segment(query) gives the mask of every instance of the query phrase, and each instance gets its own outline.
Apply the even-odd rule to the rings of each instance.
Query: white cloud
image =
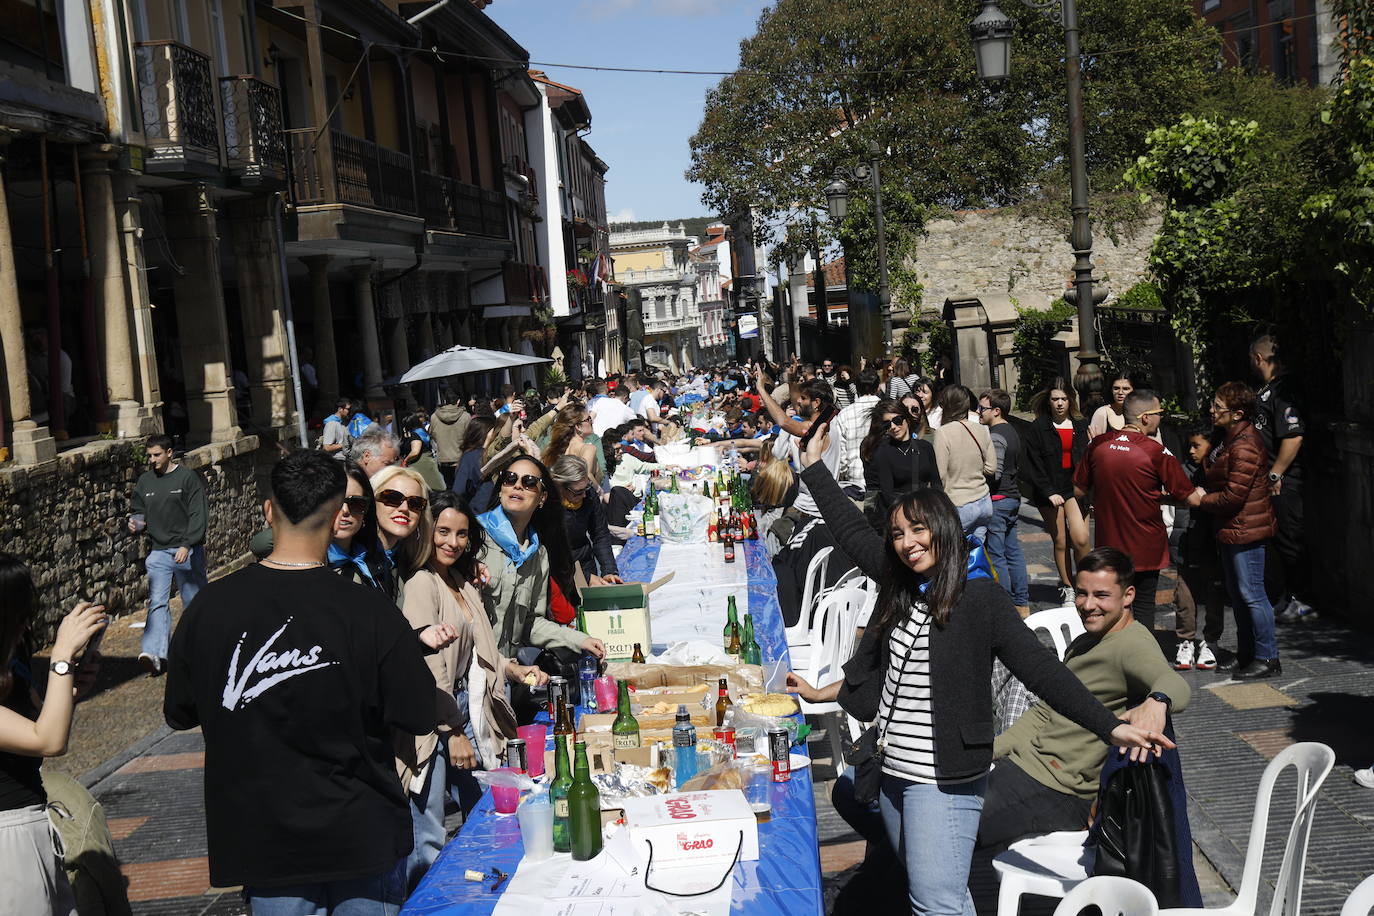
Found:
[[[632,222],[636,220],[635,212],[632,208],[626,207],[609,216],[608,221],[614,223]]]

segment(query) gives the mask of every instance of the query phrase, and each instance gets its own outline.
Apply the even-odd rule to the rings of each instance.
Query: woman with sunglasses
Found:
[[[345,462],[347,485],[344,502],[334,522],[333,533],[327,556],[330,567],[356,582],[378,588],[387,588],[390,578],[386,560],[378,545],[376,514],[374,510],[374,495],[368,476],[354,462]]]
[[[391,465],[373,475],[370,482],[374,492],[374,505],[377,516],[378,543],[386,562],[388,577],[387,589],[398,607],[403,607],[405,581],[419,569],[429,540],[431,523],[428,512],[427,484],[416,470]]]
[[[493,624],[500,652],[513,658],[521,647],[570,649],[576,652],[589,651],[603,659],[606,651],[600,640],[555,622],[549,615],[550,579],[572,586],[572,560],[563,518],[563,509],[553,479],[542,463],[528,456],[515,456],[497,473],[493,504],[478,517],[486,539],[479,556],[490,578],[482,593],[488,618]]]
[[[600,440],[592,434],[592,418],[586,407],[579,402],[572,402],[560,409],[553,423],[549,441],[540,458],[548,467],[553,467],[562,456],[569,455],[580,458],[594,470],[593,478],[599,481]]]
[[[450,626],[458,633],[456,641],[425,657],[438,689],[436,728],[421,737],[397,737],[397,768],[409,795],[414,833],[414,849],[407,861],[407,889],[412,891],[436,859],[445,841],[444,800],[451,793],[466,818],[481,796],[483,789],[471,773],[501,766],[506,740],[516,737],[516,717],[506,695],[506,684],[532,677],[535,685],[546,683],[547,675],[536,667],[520,665],[500,653],[480,595],[471,583],[478,574],[478,554],[483,544],[482,529],[467,502],[448,491],[436,493],[429,507],[433,533],[423,552],[423,565],[408,581],[403,612],[414,628]]]
[[[918,437],[917,422],[902,404],[892,399],[878,401],[872,412],[869,431],[860,444],[860,456],[863,462],[866,486],[865,509],[871,519],[880,524],[901,495],[911,490],[931,487],[943,489],[933,445]]]
[[[612,537],[608,527],[605,510],[595,493],[587,463],[580,458],[565,454],[550,469],[563,505],[565,526],[573,561],[580,565],[589,582],[594,585],[622,584],[612,549]]]

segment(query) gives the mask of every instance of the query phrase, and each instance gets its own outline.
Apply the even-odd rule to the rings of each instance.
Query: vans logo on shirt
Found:
[[[247,633],[242,634],[233,654],[222,698],[222,705],[231,712],[241,708],[273,687],[292,677],[338,664],[336,661],[320,662],[322,647],[317,644],[304,653],[296,647],[283,651],[272,651],[293,618],[289,619],[263,643],[240,672],[239,665]]]

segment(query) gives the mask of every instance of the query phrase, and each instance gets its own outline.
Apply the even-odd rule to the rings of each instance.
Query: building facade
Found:
[[[1227,65],[1242,67],[1251,73],[1270,72],[1285,84],[1330,85],[1338,73],[1339,65],[1334,46],[1336,27],[1329,4],[1323,0],[1194,0],[1196,12],[1221,32]]]
[[[643,360],[651,366],[679,371],[700,363],[698,288],[698,270],[691,253],[697,246],[697,238],[687,235],[682,224],[672,228],[666,222],[659,228],[611,232],[609,245],[618,285],[637,290],[643,314]]]

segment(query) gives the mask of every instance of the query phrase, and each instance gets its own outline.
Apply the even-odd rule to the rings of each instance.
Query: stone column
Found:
[[[407,319],[403,309],[390,324],[388,331],[388,356],[391,373],[395,378],[398,385],[400,376],[404,374],[410,367],[407,339]],[[402,386],[407,400],[413,400],[407,387]]]
[[[454,346],[453,327],[455,316],[451,311],[444,313],[438,313],[434,316],[436,343],[438,351],[444,351]]]
[[[307,257],[302,259],[309,271],[312,302],[313,340],[316,373],[319,386],[318,401],[320,408],[317,412],[322,414],[331,411],[340,394],[332,307],[328,277],[329,255]]]
[[[241,435],[236,421],[218,239],[215,207],[208,188],[202,185],[163,193],[168,237],[176,260],[182,269],[174,282],[177,320],[184,369],[190,439],[196,443],[229,441]]]
[[[3,373],[5,381],[5,416],[0,417],[0,434],[3,434],[3,421],[7,418],[13,421],[12,456],[0,436],[0,460],[11,456],[19,465],[29,465],[52,459],[56,456],[56,443],[48,428],[33,422],[28,379],[28,369],[8,209],[6,181],[3,168],[9,142],[17,136],[18,131],[0,128],[0,349],[3,353]]]
[[[381,400],[385,395],[382,385],[383,378],[372,284],[373,262],[367,261],[350,266],[350,272],[353,279],[358,330],[362,345],[364,361],[364,392],[367,399]]]
[[[423,312],[419,317],[419,355],[421,360],[427,359],[437,354],[434,329],[431,312]]]
[[[280,254],[276,243],[275,222],[270,199],[260,197],[230,204],[229,209],[232,246],[234,254],[236,281],[250,388],[253,424],[260,429],[271,429],[289,433],[296,425],[292,394],[288,384],[290,373],[281,281]]]
[[[131,366],[134,375],[136,406],[126,408],[122,403],[117,416],[119,434],[135,437],[161,433],[164,429],[160,409],[162,404],[153,330],[151,300],[148,289],[141,214],[142,203],[134,176],[120,172],[112,177],[115,216],[120,239],[118,255],[125,268],[124,297],[131,321],[134,352]]]

